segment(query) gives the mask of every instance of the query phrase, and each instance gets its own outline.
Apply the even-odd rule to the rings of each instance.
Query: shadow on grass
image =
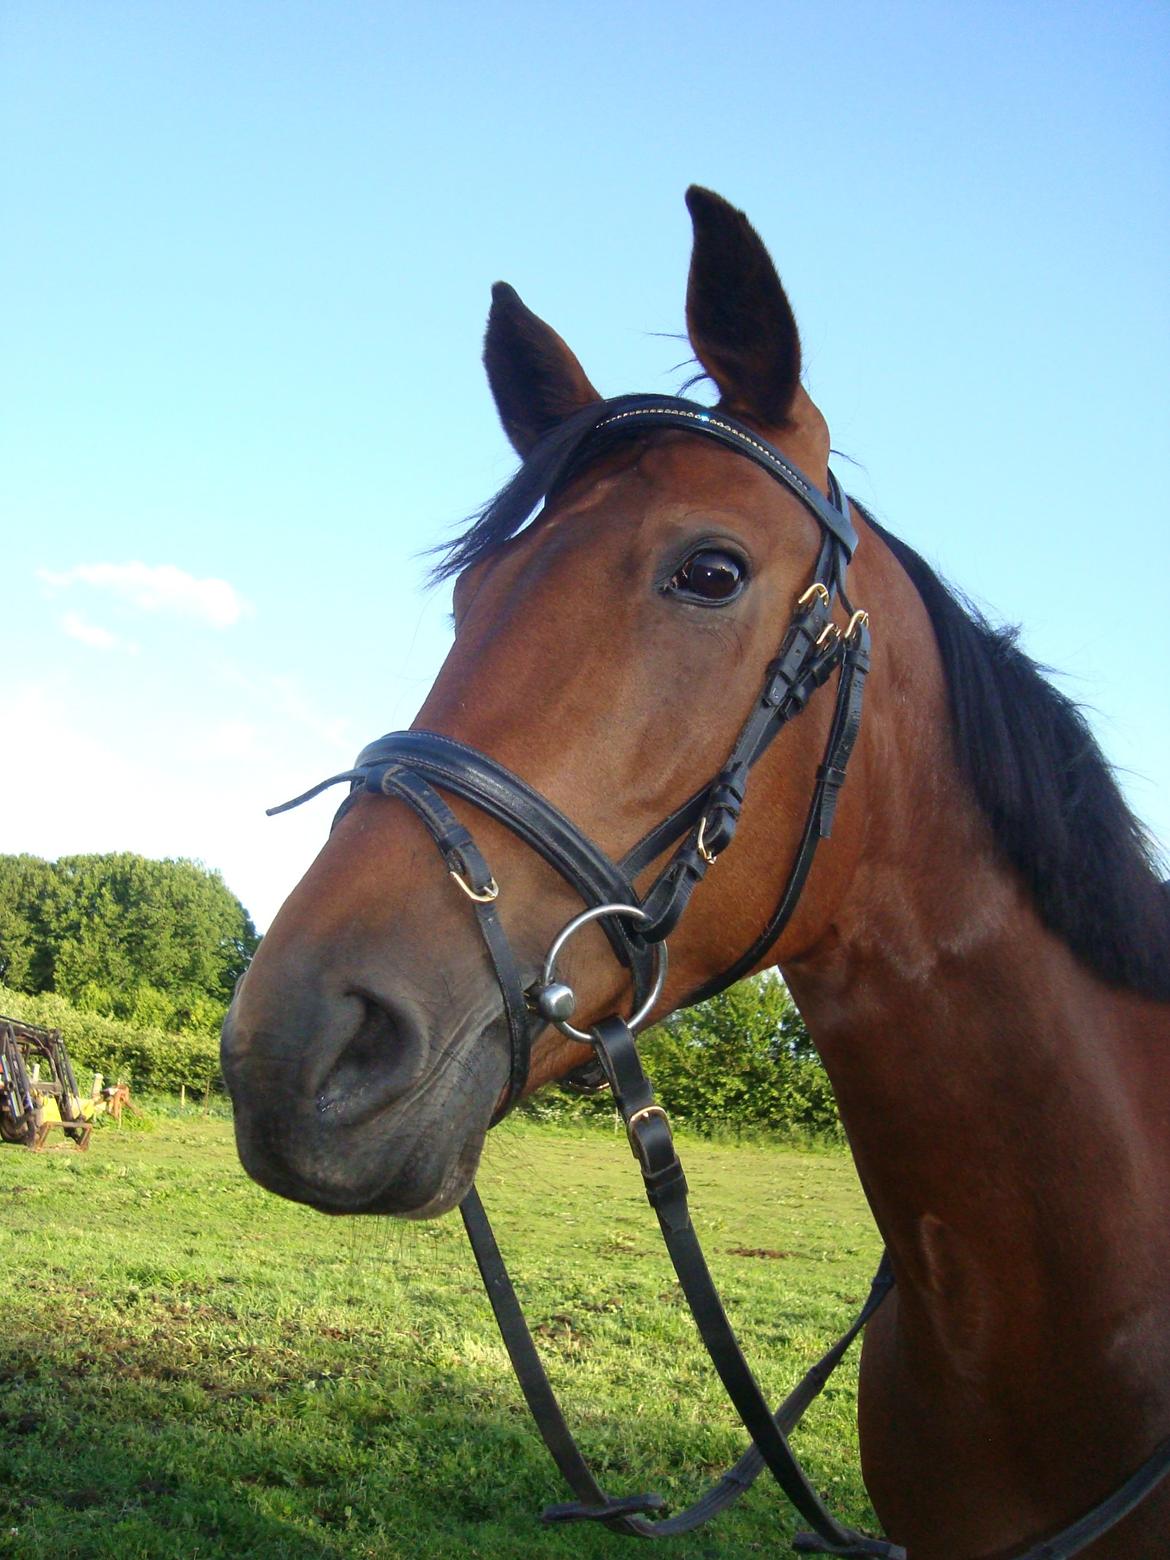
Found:
[[[471,1372],[422,1370],[407,1384],[350,1381],[284,1391],[259,1382],[253,1390],[218,1394],[190,1381],[122,1380],[117,1358],[107,1360],[108,1375],[68,1373],[0,1347],[0,1555],[104,1557],[120,1560],[267,1560],[433,1557],[590,1557],[629,1553],[627,1541],[598,1527],[544,1528],[536,1518],[543,1503],[568,1498],[509,1381],[497,1393]],[[648,1404],[631,1433],[603,1420],[590,1421],[582,1437],[593,1448],[598,1475],[616,1494],[656,1487],[656,1479],[620,1465],[652,1455],[661,1475],[684,1467],[696,1494],[715,1469],[709,1428]],[[762,1487],[706,1533],[671,1543],[669,1554],[720,1560],[784,1551],[792,1522],[776,1496]]]

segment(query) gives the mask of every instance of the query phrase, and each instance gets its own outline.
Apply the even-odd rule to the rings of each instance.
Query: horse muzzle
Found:
[[[439,1028],[422,1004],[399,995],[392,1001],[355,993],[333,998],[320,991],[291,993],[277,1020],[249,1002],[246,981],[225,1019],[221,1043],[222,1071],[233,1101],[237,1146],[246,1171],[267,1189],[325,1212],[432,1217],[455,1205],[473,1180],[487,1128],[508,1076],[508,1040],[497,997],[492,993],[449,1028]]]

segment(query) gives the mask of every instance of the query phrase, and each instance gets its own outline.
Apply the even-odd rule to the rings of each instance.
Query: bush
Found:
[[[700,1005],[676,1013],[641,1037],[638,1048],[658,1099],[672,1119],[702,1133],[772,1134],[843,1141],[843,1135],[830,1082],[785,985],[771,974],[748,979]],[[608,1114],[613,1109],[610,1093],[584,1097],[562,1089],[543,1092],[526,1105],[527,1113],[538,1118],[570,1119]]]
[[[84,1074],[99,1070],[109,1082],[125,1081],[135,1090],[150,1089],[177,1094],[183,1085],[197,1093],[220,1088],[218,1038],[206,1033],[177,1033],[81,1011],[53,992],[30,996],[0,985],[0,1014],[62,1032],[83,1093],[89,1093]]]

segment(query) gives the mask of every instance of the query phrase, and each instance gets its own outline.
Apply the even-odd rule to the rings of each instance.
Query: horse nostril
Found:
[[[344,1045],[316,1092],[315,1104],[318,1114],[348,1125],[364,1122],[407,1093],[422,1073],[426,1049],[420,1026],[404,1007],[392,1009],[366,994],[354,993],[361,1008],[361,1018],[351,1038]]]

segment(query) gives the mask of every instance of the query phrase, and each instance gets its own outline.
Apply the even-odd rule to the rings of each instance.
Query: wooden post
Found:
[[[180,1107],[181,1111],[185,1111],[186,1107],[186,1085],[183,1083],[180,1090]]]

